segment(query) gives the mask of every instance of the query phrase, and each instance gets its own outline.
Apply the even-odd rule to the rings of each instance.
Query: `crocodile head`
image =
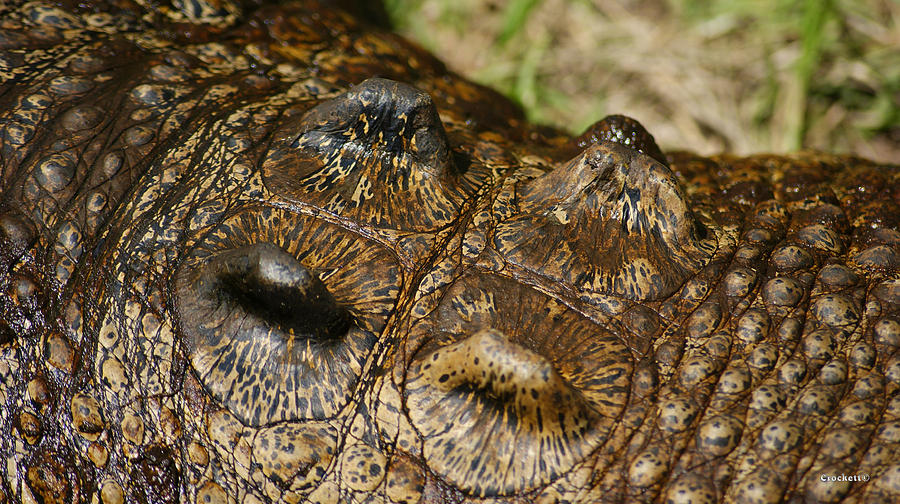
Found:
[[[134,4],[16,4],[0,22],[0,104],[0,289],[0,412],[0,502],[510,502],[884,500],[900,497],[900,231],[900,168],[825,154],[704,158],[681,152],[663,154],[643,126],[623,115],[604,118],[578,138],[526,124],[512,104],[454,75],[417,47],[312,1],[262,7],[195,0],[155,12]]]

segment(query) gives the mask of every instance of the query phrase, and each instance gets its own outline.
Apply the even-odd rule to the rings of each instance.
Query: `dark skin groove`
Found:
[[[378,11],[352,14],[316,0],[279,3],[257,0],[30,2],[14,0],[0,14],[0,456],[0,503],[18,502],[410,502],[440,503],[601,502],[894,502],[900,494],[900,166],[829,153],[700,157],[686,150],[662,152],[646,127],[623,115],[609,115],[576,137],[525,122],[520,110],[496,93],[457,76],[424,50],[386,30]]]

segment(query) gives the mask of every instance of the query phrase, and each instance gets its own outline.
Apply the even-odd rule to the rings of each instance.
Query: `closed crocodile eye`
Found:
[[[262,243],[224,252],[216,256],[202,269],[194,280],[193,287],[199,299],[210,303],[210,308],[229,310],[241,309],[246,316],[242,328],[251,329],[248,321],[264,323],[268,326],[265,330],[273,330],[284,336],[291,349],[294,341],[306,341],[315,344],[325,343],[340,337],[347,332],[351,323],[350,317],[345,307],[340,306],[318,277],[287,253],[270,243]]]
[[[320,420],[334,417],[353,397],[366,360],[373,349],[397,293],[397,273],[387,253],[343,230],[283,212],[250,210],[228,220],[206,238],[180,268],[175,278],[176,309],[186,350],[195,373],[208,392],[244,423],[255,426],[286,420]],[[347,261],[362,260],[360,267],[349,268]],[[258,242],[247,238],[251,230]]]
[[[534,290],[506,279],[466,276],[449,288],[433,310],[413,331],[410,344],[420,349],[406,372],[406,404],[412,424],[422,436],[424,457],[429,468],[469,494],[480,496],[510,495],[539,487],[571,469],[602,444],[625,404],[632,360],[625,346],[618,338]]]

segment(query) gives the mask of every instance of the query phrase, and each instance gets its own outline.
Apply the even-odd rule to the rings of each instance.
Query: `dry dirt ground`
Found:
[[[524,106],[533,120],[558,126],[576,133],[607,114],[621,113],[635,117],[649,129],[663,148],[691,149],[705,155],[726,151],[741,154],[790,151],[803,148],[856,154],[886,162],[900,162],[900,0],[743,0],[698,2],[671,0],[386,0],[397,29],[439,55],[452,69],[512,96]]]

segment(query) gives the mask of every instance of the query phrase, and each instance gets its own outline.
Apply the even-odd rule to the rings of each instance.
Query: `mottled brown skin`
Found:
[[[900,168],[852,157],[810,153],[742,158],[660,151],[646,129],[625,116],[611,116],[575,138],[525,124],[516,108],[493,92],[461,79],[416,46],[312,0],[278,6],[203,0],[160,6],[121,2],[8,3],[0,6],[0,456],[0,502],[794,502],[897,502],[900,494]]]

